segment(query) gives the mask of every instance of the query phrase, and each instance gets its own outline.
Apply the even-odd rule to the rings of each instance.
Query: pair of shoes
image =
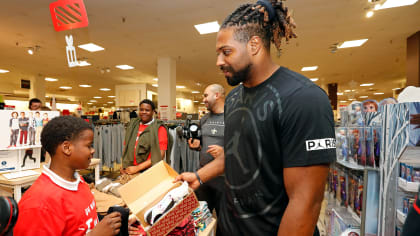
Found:
[[[188,184],[185,180],[179,187],[173,189],[167,193],[159,203],[152,207],[147,211],[146,211],[144,215],[144,220],[145,218],[146,222],[152,225],[163,215],[168,211],[177,203],[183,199],[187,194],[188,196]]]

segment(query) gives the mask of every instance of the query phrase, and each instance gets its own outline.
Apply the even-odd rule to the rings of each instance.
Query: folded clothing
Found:
[[[145,221],[149,224],[152,225],[163,215],[172,208],[175,204],[179,202],[187,195],[188,195],[188,184],[185,180],[180,186],[171,190],[164,196],[160,202],[155,205],[145,212],[144,217]]]

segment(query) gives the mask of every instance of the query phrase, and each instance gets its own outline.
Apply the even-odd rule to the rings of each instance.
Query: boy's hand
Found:
[[[120,232],[121,222],[121,214],[118,212],[112,212],[104,217],[95,227],[88,236],[111,236],[116,235]]]
[[[135,174],[139,171],[137,166],[130,166],[126,168],[125,171],[126,174]]]

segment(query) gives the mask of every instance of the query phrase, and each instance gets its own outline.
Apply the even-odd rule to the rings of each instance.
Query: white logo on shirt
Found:
[[[306,143],[306,150],[309,151],[320,150],[331,149],[335,149],[336,147],[336,139],[332,138],[325,138],[325,139],[307,140]]]
[[[211,132],[214,136],[217,132],[217,130],[216,129],[212,129]]]

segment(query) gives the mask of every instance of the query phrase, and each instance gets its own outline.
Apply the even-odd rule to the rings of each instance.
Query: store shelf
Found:
[[[352,207],[345,207],[340,204],[334,197],[330,192],[328,195],[328,204],[327,208],[332,210],[347,226],[352,227],[360,227],[361,223],[361,218],[350,208]]]
[[[409,182],[404,179],[400,177],[398,179],[398,186],[402,189],[407,192],[412,192],[417,193],[420,185],[420,183],[416,182]]]
[[[354,219],[360,224],[361,224],[361,220],[360,216],[357,215],[352,208],[348,206],[347,209],[347,210],[349,213],[353,218]]]
[[[29,145],[31,146],[27,145],[29,146],[20,146],[7,148],[7,147],[0,148],[0,151],[6,151],[19,150],[23,150],[33,148],[40,148],[43,146],[39,145]]]
[[[379,171],[379,168],[370,167],[366,166],[363,166],[356,164],[345,161],[339,160],[337,160],[337,163],[340,164],[340,165],[353,170],[357,170],[362,171],[366,169],[367,170]]]
[[[402,224],[404,224],[407,215],[403,213],[400,209],[397,209],[397,217],[398,221]]]

